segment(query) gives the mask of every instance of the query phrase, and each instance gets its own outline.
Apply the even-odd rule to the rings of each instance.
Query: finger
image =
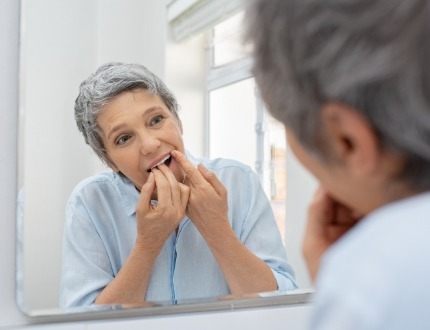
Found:
[[[150,205],[151,197],[155,189],[155,181],[154,174],[150,173],[146,182],[142,185],[138,201],[138,205],[141,209],[143,211],[147,211],[150,207]]]
[[[181,206],[183,210],[185,210],[187,206],[189,199],[191,189],[190,191],[190,189],[187,185],[180,183],[179,184],[180,194]]]
[[[180,191],[178,182],[172,171],[164,164],[158,166],[158,168],[163,174],[166,178],[169,183],[170,187],[172,203],[174,206],[178,206],[181,204],[180,197]]]
[[[197,185],[201,184],[205,181],[203,177],[199,171],[194,166],[191,162],[186,159],[185,155],[180,152],[176,150],[175,150],[170,153],[180,166],[181,166],[184,171],[186,175],[187,181],[192,185]]]
[[[199,164],[197,168],[202,175],[210,184],[212,186],[219,196],[222,196],[226,194],[226,190],[224,185],[223,184],[217,177],[214,173],[208,170],[203,164]]]
[[[153,174],[154,172],[155,183],[157,191],[158,201],[158,206],[160,207],[171,206],[172,204],[171,196],[170,185],[163,173],[158,169],[154,168],[156,169],[152,169]]]

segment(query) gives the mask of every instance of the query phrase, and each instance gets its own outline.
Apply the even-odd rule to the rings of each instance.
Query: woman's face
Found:
[[[165,164],[170,168],[179,182],[183,180],[184,174],[180,167],[170,155],[171,150],[177,150],[184,152],[181,127],[179,121],[169,110],[160,97],[142,89],[137,89],[121,93],[104,106],[97,118],[97,122],[102,132],[102,137],[112,169],[122,173],[139,189],[146,181],[152,168],[164,160]]]

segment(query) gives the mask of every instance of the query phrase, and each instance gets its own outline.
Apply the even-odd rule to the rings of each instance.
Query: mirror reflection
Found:
[[[305,204],[314,185],[288,157],[283,130],[266,112],[256,92],[247,50],[240,42],[242,13],[239,8],[223,19],[190,33],[182,39],[175,35],[176,21],[168,16],[176,1],[161,3],[126,1],[40,1],[22,2],[22,19],[20,151],[20,188],[19,205],[22,212],[22,268],[18,275],[22,289],[23,307],[30,310],[58,307],[66,308],[96,304],[140,304],[145,301],[178,303],[192,299],[210,298],[228,295],[240,296],[269,291],[289,291],[310,285],[300,257],[301,221],[288,205]],[[287,198],[286,189],[289,184],[302,185],[300,201]]]
[[[212,160],[198,159],[190,154],[185,155],[181,122],[177,112],[177,102],[173,95],[160,79],[142,65],[118,63],[109,63],[102,66],[81,84],[75,107],[76,122],[86,141],[111,170],[91,177],[78,184],[67,203],[60,305],[65,308],[93,304],[141,303],[143,299],[151,301],[169,300],[173,303],[182,299],[215,297],[230,294],[237,295],[265,291],[296,289],[292,268],[287,263],[284,248],[269,204],[256,174],[240,162],[219,158]]]

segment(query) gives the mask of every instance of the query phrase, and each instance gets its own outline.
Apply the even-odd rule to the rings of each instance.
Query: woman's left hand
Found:
[[[341,237],[358,223],[362,216],[358,214],[336,200],[320,185],[315,193],[312,201],[309,207],[308,214],[308,218],[302,248],[304,257],[312,280],[315,280],[319,269],[321,259],[324,253]]]
[[[229,228],[228,216],[227,191],[221,181],[217,178],[215,174],[207,169],[201,164],[196,167],[186,159],[185,155],[178,151],[173,151],[172,155],[177,162],[182,168],[187,176],[185,182],[190,188],[190,194],[186,211],[187,214],[203,236],[212,235],[224,229],[227,224]]]
[[[204,238],[224,275],[232,295],[240,295],[258,292],[276,290],[277,282],[269,266],[242,243],[233,230],[228,220],[227,190],[215,174],[209,171],[201,164],[196,167],[185,158],[184,154],[174,150],[171,154],[187,175],[185,182],[190,188],[190,193],[186,213]]]

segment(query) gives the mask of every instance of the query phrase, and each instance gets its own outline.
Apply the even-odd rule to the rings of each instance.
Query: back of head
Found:
[[[319,134],[320,120],[319,111],[326,102],[339,102],[349,105],[361,113],[368,120],[378,137],[382,148],[403,155],[407,162],[401,177],[418,190],[430,190],[430,66],[427,62],[430,57],[430,0],[256,0],[249,9],[248,39],[254,43],[255,75],[263,97],[273,115],[291,129],[309,151],[319,155],[317,139]]]

